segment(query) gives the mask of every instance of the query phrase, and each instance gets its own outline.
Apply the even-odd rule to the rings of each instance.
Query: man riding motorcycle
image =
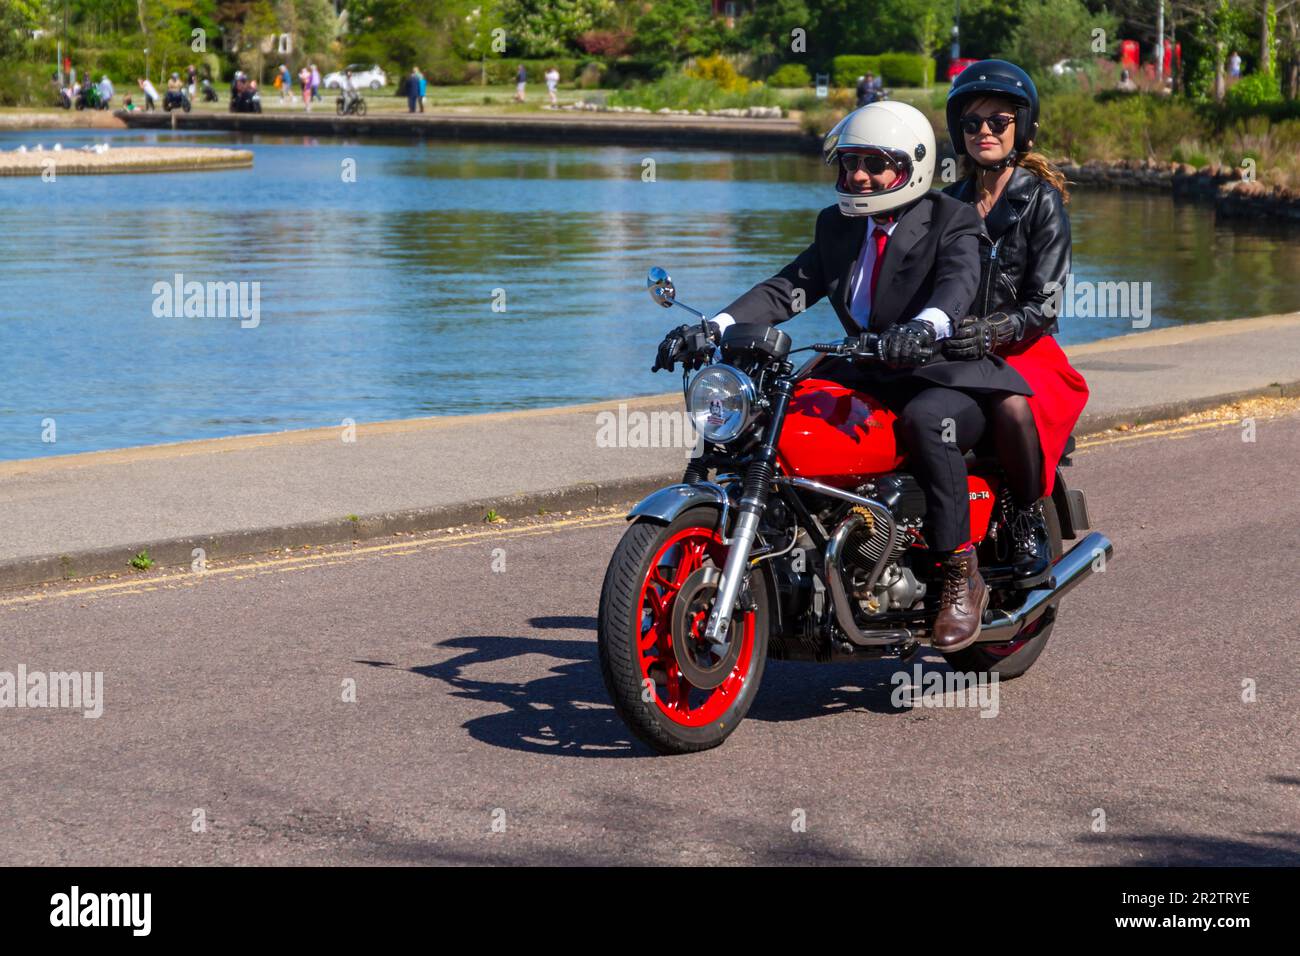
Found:
[[[977,442],[986,426],[986,407],[992,396],[1029,393],[1025,380],[1001,358],[990,354],[977,360],[948,361],[936,346],[971,309],[979,279],[978,238],[982,225],[973,208],[931,189],[936,153],[932,127],[920,111],[899,102],[879,102],[854,110],[824,138],[824,161],[837,167],[837,203],[818,214],[813,243],[775,276],[756,285],[712,319],[708,337],[698,325],[675,328],[661,344],[654,368],[697,367],[732,322],[777,324],[828,296],[847,333],[859,337],[861,352],[883,360],[888,369],[867,371],[849,359],[832,359],[818,367],[818,376],[869,390],[898,415],[901,432],[927,501],[927,543],[944,564],[944,585],[932,639],[933,647],[948,654],[974,643],[989,596],[971,541],[965,452]],[[878,350],[868,353],[869,332],[880,333]]]

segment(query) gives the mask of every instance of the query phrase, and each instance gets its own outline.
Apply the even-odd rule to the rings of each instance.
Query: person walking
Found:
[[[147,111],[153,111],[158,105],[159,97],[157,90],[150,80],[141,76],[138,80],[138,84],[144,95],[145,99],[144,109]]]
[[[305,65],[299,70],[299,80],[302,91],[304,105],[306,113],[311,111],[311,105],[312,87],[311,70]]]
[[[520,103],[525,102],[525,95],[527,75],[525,65],[520,63],[517,70],[516,77],[516,87],[515,100]]]
[[[405,88],[408,107],[408,113],[414,113],[417,111],[417,105],[419,98],[419,69],[414,66],[405,81]]]
[[[318,101],[322,99],[319,91],[321,84],[321,75],[315,63],[310,65],[311,93],[311,98]]]
[[[557,89],[560,78],[559,70],[552,64],[547,70],[544,75],[546,86],[550,101],[550,105],[554,108],[558,105]]]
[[[419,112],[423,113],[425,110],[425,101],[427,86],[427,80],[421,70],[417,67],[415,71],[418,84],[418,102]]]

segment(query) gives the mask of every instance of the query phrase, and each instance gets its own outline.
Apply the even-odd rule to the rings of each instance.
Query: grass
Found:
[[[139,553],[130,560],[130,566],[136,570],[145,571],[149,570],[155,563],[148,553],[147,549],[142,549]]]
[[[489,509],[486,513],[483,520],[486,523],[498,523],[506,521],[506,519],[500,515],[493,509]]]

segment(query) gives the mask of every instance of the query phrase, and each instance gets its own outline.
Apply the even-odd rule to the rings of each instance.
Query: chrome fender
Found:
[[[705,505],[720,507],[722,514],[721,528],[725,529],[730,505],[726,492],[721,486],[712,482],[698,482],[670,485],[653,492],[635,505],[627,514],[627,519],[647,518],[669,524],[679,515],[694,506]]]

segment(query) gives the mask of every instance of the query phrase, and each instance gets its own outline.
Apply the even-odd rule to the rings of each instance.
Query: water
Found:
[[[15,459],[198,438],[439,414],[458,414],[573,403],[672,390],[679,378],[650,372],[655,343],[687,314],[660,311],[644,292],[644,271],[653,263],[669,268],[683,301],[713,311],[786,263],[809,241],[816,212],[833,198],[816,157],[636,148],[349,142],[337,139],[65,130],[0,133],[0,149],[58,142],[71,149],[87,142],[241,144],[256,152],[252,171],[0,180],[4,287],[0,315],[0,458]],[[1079,192],[1073,205],[1076,279],[1152,281],[1154,326],[1300,309],[1300,250],[1284,232],[1216,226],[1209,208],[1176,204],[1162,195]],[[154,285],[184,280],[260,283],[260,324],[243,329],[238,318],[156,318]],[[799,345],[843,335],[829,305],[822,302],[786,326]],[[1064,319],[1061,341],[1068,344],[1132,331],[1130,319]],[[654,158],[656,182],[643,182],[644,159]],[[347,160],[356,161],[356,182],[343,181]],[[52,418],[58,441],[42,442]]]

